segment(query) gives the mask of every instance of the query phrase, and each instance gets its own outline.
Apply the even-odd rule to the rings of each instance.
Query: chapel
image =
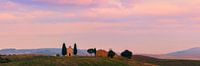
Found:
[[[73,56],[73,49],[70,45],[68,49],[67,47],[67,56],[69,57]]]

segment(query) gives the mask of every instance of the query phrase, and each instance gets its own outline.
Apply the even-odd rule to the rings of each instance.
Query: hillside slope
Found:
[[[111,59],[107,58],[93,57],[60,57],[46,56],[42,56],[26,55],[18,55],[14,56],[8,56],[3,58],[7,58],[12,60],[12,62],[0,64],[0,66],[157,66],[152,64],[139,62],[133,60],[129,60],[122,58]]]
[[[2,59],[6,59],[4,58],[11,60],[7,63],[0,63],[0,66],[200,66],[200,61],[194,60],[181,60],[163,59],[159,59],[151,57],[139,55],[135,55],[134,54],[133,59],[128,59],[130,60],[123,58],[119,57],[112,59],[108,58],[94,57],[56,57],[52,56],[36,55],[15,55],[11,56],[2,56]]]
[[[133,55],[133,60],[140,62],[147,63],[149,63],[161,66],[200,66],[200,61],[198,60],[183,60],[169,59],[159,59],[151,57],[139,55],[135,55],[134,57]]]

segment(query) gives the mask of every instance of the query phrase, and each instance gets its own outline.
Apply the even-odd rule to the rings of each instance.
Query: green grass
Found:
[[[137,55],[135,55],[135,58],[132,58],[136,61],[137,61],[145,63],[149,63],[161,66],[200,66],[200,61],[198,60],[184,60],[170,59],[159,59],[145,56]]]
[[[107,58],[95,57],[61,57],[47,56],[43,56],[25,55],[15,55],[11,56],[5,56],[1,57],[4,59],[6,58],[12,61],[8,62],[9,63],[0,63],[0,66],[200,66],[200,61],[194,60],[176,60],[162,59],[158,59],[150,57],[137,55],[132,58],[134,59],[128,59],[130,60],[123,58],[119,57],[114,59]]]
[[[160,60],[148,62],[149,63],[155,64],[163,66],[200,66],[200,61],[194,60],[173,60],[169,59],[171,60],[167,59],[162,59]]]
[[[8,63],[4,63],[0,64],[0,66],[140,66],[144,63],[136,62],[131,62],[125,59],[112,59],[108,58],[92,57],[61,57],[45,56],[6,56],[8,57],[3,57],[6,58],[11,59],[12,61]]]

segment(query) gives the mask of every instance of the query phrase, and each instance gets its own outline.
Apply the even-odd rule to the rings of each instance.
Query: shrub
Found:
[[[0,63],[7,63],[12,61],[6,58],[5,59],[0,57]]]
[[[56,54],[57,57],[60,57],[60,54]]]

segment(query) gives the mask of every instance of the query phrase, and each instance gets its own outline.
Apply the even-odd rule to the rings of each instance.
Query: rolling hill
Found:
[[[9,59],[9,62],[5,63],[0,63],[0,66],[200,66],[200,61],[194,60],[184,60],[160,59],[146,56],[138,55],[134,55],[132,59],[127,59],[120,57],[114,58],[114,59],[103,57],[97,57],[85,56],[67,57],[60,57],[50,56],[40,55],[25,54],[21,55],[17,55],[5,56],[1,56],[2,59]]]
[[[195,47],[197,48],[193,48],[180,51],[173,52],[166,54],[157,55],[149,54],[143,54],[146,56],[154,57],[164,59],[185,59],[196,60],[200,60],[200,47]]]
[[[123,58],[117,58],[113,59],[100,57],[91,57],[87,56],[83,57],[84,56],[80,57],[60,57],[50,56],[36,55],[32,55],[28,54],[30,55],[17,55],[7,56],[3,56],[3,58],[6,58],[11,60],[11,62],[5,63],[0,63],[0,66],[158,66],[153,64],[147,63],[145,63],[132,60],[128,60]]]
[[[187,50],[178,51],[166,54],[158,55],[147,54],[143,54],[141,55],[148,56],[157,58],[166,59],[187,59],[196,60],[200,60],[200,47],[196,47],[196,48],[187,49]],[[59,48],[42,48],[38,49],[4,49],[0,50],[0,54],[6,55],[13,54],[42,54],[46,55],[55,56],[56,54],[60,54],[61,53],[61,49]],[[86,50],[82,49],[78,49],[78,55],[81,56],[88,56],[91,54],[88,54]]]
[[[200,61],[198,60],[187,60],[173,59],[160,59],[152,57],[139,55],[134,55],[133,58],[134,60],[140,62],[145,63],[149,63],[160,66],[200,66]]]

